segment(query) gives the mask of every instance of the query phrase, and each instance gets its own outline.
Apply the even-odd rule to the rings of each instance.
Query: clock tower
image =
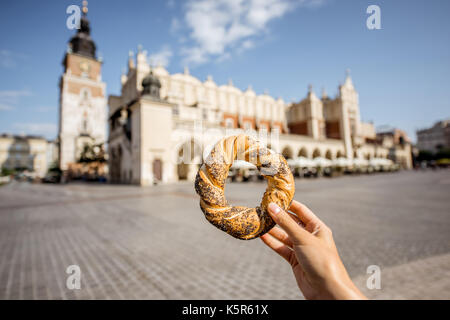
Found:
[[[60,78],[59,87],[60,94],[59,105],[59,167],[63,170],[67,170],[69,164],[77,161],[86,145],[100,144],[106,142],[106,123],[107,119],[106,100],[106,85],[101,78],[101,60],[96,57],[96,46],[90,35],[90,26],[87,17],[87,1],[83,1],[83,14],[80,20],[80,27],[70,41],[63,62],[64,72]]]

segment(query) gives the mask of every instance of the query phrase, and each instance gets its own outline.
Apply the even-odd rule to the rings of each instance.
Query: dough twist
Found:
[[[286,161],[283,156],[259,145],[254,139],[243,134],[241,135],[228,137],[221,140],[215,145],[205,162],[198,171],[195,182],[195,190],[200,196],[200,206],[207,220],[218,228],[239,239],[247,240],[259,237],[274,227],[275,223],[267,212],[267,207],[270,202],[274,202],[285,210],[289,208],[295,192],[295,185],[293,176]],[[259,171],[267,181],[268,185],[262,199],[261,205],[255,208],[230,205],[225,198],[224,189],[229,170],[235,159],[247,161],[256,165]]]

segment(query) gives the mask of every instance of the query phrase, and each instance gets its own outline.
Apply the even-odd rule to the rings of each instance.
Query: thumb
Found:
[[[273,220],[287,233],[294,245],[302,245],[307,243],[311,241],[313,237],[310,233],[301,227],[288,213],[282,209],[276,204],[272,202],[268,206],[268,211]]]

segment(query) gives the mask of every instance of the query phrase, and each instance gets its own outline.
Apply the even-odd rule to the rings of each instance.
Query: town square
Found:
[[[448,12],[450,5],[447,1],[405,1],[270,0],[44,1],[21,0],[4,4],[0,14],[0,224],[0,303],[12,300],[148,300],[171,300],[175,306],[169,310],[183,317],[238,315],[278,316],[277,301],[296,311],[304,300],[450,300],[450,142],[449,87],[450,57]]]

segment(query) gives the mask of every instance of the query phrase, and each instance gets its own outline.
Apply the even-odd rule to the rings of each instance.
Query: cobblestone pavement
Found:
[[[0,187],[0,299],[287,299],[302,299],[288,265],[258,240],[244,241],[237,240],[216,229],[204,219],[191,183],[186,182],[174,185],[146,187],[86,184],[46,185],[16,183]],[[450,170],[445,171],[410,172],[296,181],[297,190],[295,198],[307,204],[332,228],[339,250],[351,276],[370,298],[450,298]],[[257,205],[265,188],[265,182],[228,184],[226,192],[229,200],[236,204]],[[381,269],[381,290],[365,290],[366,270],[369,265],[378,265]],[[81,290],[69,290],[66,286],[68,265],[79,265],[81,269]]]

